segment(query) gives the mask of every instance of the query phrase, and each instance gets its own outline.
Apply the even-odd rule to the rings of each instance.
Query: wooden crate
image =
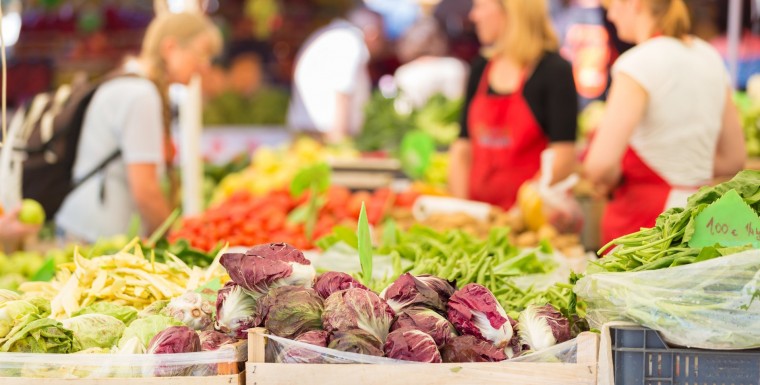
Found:
[[[0,384],[5,385],[245,385],[245,372],[234,375],[226,375],[199,377],[162,377],[140,378],[120,378],[98,379],[64,379],[42,378],[20,378],[0,377]]]
[[[249,331],[249,361],[246,366],[246,380],[248,385],[290,385],[294,384],[337,385],[467,385],[492,383],[530,385],[547,385],[551,384],[574,385],[596,385],[599,336],[593,333],[583,333],[578,338],[577,364],[553,363],[525,363],[521,362],[485,363],[372,365],[366,364],[281,364],[264,362],[266,338],[254,331]]]

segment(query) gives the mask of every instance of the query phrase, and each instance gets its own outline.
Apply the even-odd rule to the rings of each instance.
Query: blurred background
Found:
[[[284,123],[294,60],[299,48],[309,35],[355,4],[351,0],[200,0],[201,6],[222,28],[225,40],[225,50],[205,79],[203,91],[205,104],[204,119],[207,125],[279,125]],[[60,0],[3,0],[4,17],[3,24],[9,56],[9,106],[14,106],[27,100],[36,93],[52,89],[81,72],[95,78],[114,67],[125,55],[137,52],[145,28],[154,15],[154,3],[149,1],[96,0],[65,1]],[[577,86],[584,104],[603,97],[609,81],[607,69],[616,56],[628,47],[616,41],[599,0],[552,0],[552,17],[562,40],[562,54],[574,63]],[[367,0],[365,5],[383,15],[385,26],[385,46],[381,55],[372,58],[371,71],[374,86],[385,75],[392,74],[400,64],[394,47],[399,38],[424,12],[415,0]],[[467,16],[472,0],[442,0],[430,10],[444,28],[449,41],[450,55],[469,62],[477,55],[479,46]],[[690,4],[695,22],[694,33],[711,42],[726,56],[726,37],[729,2],[724,0],[691,0]],[[738,88],[745,88],[749,77],[760,69],[760,21],[755,3],[748,0],[743,3],[742,22],[743,35],[739,56]],[[186,0],[168,0],[171,11],[182,11]]]

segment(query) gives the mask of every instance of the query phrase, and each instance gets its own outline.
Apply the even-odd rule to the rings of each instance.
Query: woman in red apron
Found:
[[[475,0],[470,15],[482,44],[488,47],[484,52],[488,59],[480,58],[473,63],[462,121],[460,139],[452,145],[449,185],[453,196],[486,202],[508,210],[514,205],[518,189],[521,185],[537,176],[540,168],[540,155],[547,147],[555,150],[553,180],[564,180],[573,170],[576,127],[577,101],[571,66],[557,54],[558,41],[551,27],[545,0]]]
[[[618,237],[655,225],[656,219],[665,209],[686,205],[686,198],[701,186],[709,183],[716,177],[731,176],[743,168],[745,153],[742,131],[732,100],[731,84],[719,55],[709,44],[688,34],[690,24],[688,11],[683,0],[612,0],[609,5],[608,17],[615,25],[620,39],[637,45],[619,57],[613,68],[613,80],[605,114],[592,142],[584,163],[585,177],[597,185],[600,194],[611,194],[612,199],[606,207],[602,221],[602,243],[606,244]]]

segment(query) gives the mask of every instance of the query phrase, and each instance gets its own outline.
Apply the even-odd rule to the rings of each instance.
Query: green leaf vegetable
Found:
[[[711,187],[704,187],[689,198],[685,208],[673,208],[660,215],[657,219],[655,227],[641,230],[614,240],[600,250],[600,254],[616,246],[606,257],[589,267],[588,273],[636,271],[653,270],[684,265],[733,254],[753,248],[749,245],[740,247],[723,247],[719,245],[706,248],[689,247],[688,243],[695,231],[695,219],[706,207],[719,199],[728,191],[735,190],[750,207],[757,212],[760,210],[760,171],[746,170],[739,173],[730,181]]]
[[[288,217],[288,221],[292,223],[303,223],[306,237],[311,240],[317,221],[319,212],[324,205],[326,201],[322,195],[329,189],[331,170],[330,166],[324,163],[320,163],[310,167],[305,168],[298,172],[291,183],[290,188],[291,195],[296,198],[302,196],[305,192],[309,192],[309,200],[294,210]]]
[[[67,319],[62,321],[62,325],[67,329],[72,331],[76,342],[81,349],[99,348],[110,349],[119,341],[126,327],[122,321],[112,316],[101,314],[86,314]]]
[[[373,265],[373,254],[368,221],[364,201],[362,205],[359,218],[357,231],[358,249],[362,274],[363,283],[369,287],[371,286]]]
[[[138,316],[138,312],[134,307],[120,305],[110,302],[101,301],[80,309],[72,314],[72,317],[88,314],[99,314],[111,316],[119,320],[127,326],[129,326]]]
[[[118,347],[123,349],[127,343],[129,343],[131,339],[136,338],[145,350],[153,337],[160,332],[171,326],[183,326],[183,323],[171,317],[160,315],[151,315],[144,318],[141,318],[134,321],[125,329],[118,343]]]
[[[49,318],[41,318],[38,314],[30,313],[24,316],[16,322],[14,327],[10,331],[4,338],[0,338],[0,352],[41,353],[72,353],[80,350],[75,342],[72,331],[64,328],[61,323]]]
[[[436,146],[445,147],[451,144],[458,136],[460,131],[459,118],[463,104],[462,99],[450,100],[441,94],[433,95],[423,107],[415,109],[406,114],[401,114],[396,110],[396,98],[387,98],[380,93],[375,92],[365,108],[365,122],[361,132],[356,140],[357,149],[364,152],[383,151],[397,152],[404,137],[408,132],[415,130],[421,131],[433,138]]]
[[[533,274],[545,274],[554,270],[557,264],[536,250],[522,251],[509,242],[509,228],[493,228],[489,237],[483,241],[461,230],[451,230],[439,232],[419,224],[403,232],[397,230],[392,237],[386,227],[383,237],[385,243],[375,251],[376,255],[390,255],[393,262],[393,276],[366,284],[373,290],[380,291],[396,280],[398,276],[408,272],[414,275],[429,274],[451,281],[455,281],[460,288],[469,283],[479,283],[493,292],[504,308],[517,313],[530,303],[550,302],[559,309],[568,309],[572,292],[569,285],[553,287],[546,291],[519,288],[513,281],[515,277]],[[351,237],[344,231],[336,229],[332,234],[320,239],[319,246],[325,251],[340,241],[353,246]],[[362,277],[366,277],[366,272],[362,272]]]

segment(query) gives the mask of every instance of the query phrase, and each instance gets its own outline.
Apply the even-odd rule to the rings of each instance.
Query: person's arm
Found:
[[[131,197],[137,208],[141,218],[144,232],[149,234],[159,227],[170,214],[171,206],[160,185],[159,167],[166,161],[166,148],[165,141],[162,103],[158,92],[153,84],[141,79],[133,79],[129,87],[125,86],[124,93],[130,97],[125,120],[120,128],[119,134],[120,146],[127,173],[126,178]]]
[[[554,158],[552,168],[552,179],[550,183],[553,184],[564,180],[574,172],[575,172],[576,163],[575,142],[554,142],[549,145],[549,147],[554,153]]]
[[[460,138],[451,145],[449,152],[450,163],[449,164],[449,178],[448,182],[449,192],[453,197],[464,199],[468,199],[469,195],[469,176],[471,168],[472,156],[472,148],[469,139],[464,138]]]
[[[746,147],[745,140],[738,113],[733,102],[731,88],[727,91],[722,123],[722,127],[718,139],[716,150],[714,166],[714,177],[719,178],[730,178],[743,169],[746,161]]]
[[[320,69],[318,76],[322,76],[325,87],[324,98],[333,98],[335,102],[335,114],[332,118],[332,127],[328,127],[329,131],[323,134],[325,141],[332,143],[342,142],[356,132],[352,131],[362,127],[353,127],[355,118],[360,112],[355,109],[365,107],[353,105],[356,99],[361,99],[364,95],[359,94],[364,88],[358,86],[364,82],[365,75],[368,79],[369,53],[363,37],[351,30],[333,30],[321,36],[323,43],[331,47],[334,52],[338,53],[339,60],[329,59],[334,53],[324,57],[320,64],[325,67]]]
[[[350,128],[349,128],[351,120],[351,96],[346,93],[338,92],[335,97],[336,99],[336,104],[334,125],[329,132],[325,133],[325,140],[329,143],[338,143],[344,141],[349,136]]]
[[[592,183],[603,186],[607,189],[611,189],[618,184],[621,176],[621,166],[622,160],[632,134],[644,116],[649,97],[645,89],[631,77],[623,73],[617,73],[613,81],[606,108],[600,125],[595,134],[583,165],[584,176]]]
[[[131,194],[136,204],[143,221],[145,227],[144,231],[149,234],[159,227],[171,213],[171,208],[169,203],[163,193],[159,184],[157,168],[156,164],[141,164],[137,163],[127,165],[128,183]]]

